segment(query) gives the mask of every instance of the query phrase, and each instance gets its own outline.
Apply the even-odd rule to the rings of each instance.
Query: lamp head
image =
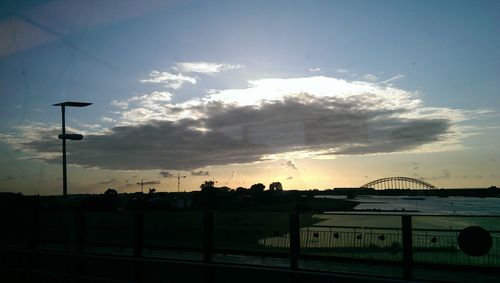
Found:
[[[63,106],[76,107],[83,107],[91,105],[93,103],[83,102],[71,102],[67,101],[69,102],[63,102],[51,105],[54,106],[58,106],[65,107]]]

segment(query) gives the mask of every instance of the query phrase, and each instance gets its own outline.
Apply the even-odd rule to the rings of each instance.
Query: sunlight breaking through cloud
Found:
[[[141,79],[140,82],[145,83],[155,83],[160,84],[168,88],[175,89],[182,87],[185,83],[196,84],[196,78],[184,75],[180,73],[179,74],[175,74],[167,72],[162,72],[154,70],[149,74],[149,79]]]
[[[174,70],[187,73],[191,73],[212,74],[219,73],[223,71],[239,69],[245,68],[245,66],[240,64],[212,63],[214,62],[182,62],[176,64],[173,68]]]
[[[476,112],[467,112],[457,109],[425,107],[418,94],[376,82],[350,81],[330,77],[317,76],[311,77],[280,79],[265,79],[250,81],[247,88],[218,90],[210,92],[203,97],[179,103],[172,103],[170,92],[153,92],[113,103],[121,113],[116,126],[101,132],[87,135],[84,143],[76,143],[70,148],[71,162],[82,166],[115,169],[131,169],[190,170],[212,165],[241,164],[284,158],[333,158],[339,155],[359,155],[417,151],[432,151],[456,148],[465,135],[465,129],[456,123],[473,118]],[[49,162],[58,162],[59,144],[49,137],[40,140],[39,136],[55,136],[55,129],[39,129],[37,137],[20,141],[23,148],[43,155],[43,159]],[[286,165],[293,168],[295,164],[291,161]]]

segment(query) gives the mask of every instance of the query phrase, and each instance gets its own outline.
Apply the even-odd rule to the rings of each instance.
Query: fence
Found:
[[[2,215],[3,230],[1,248],[17,248],[41,251],[64,251],[79,254],[103,254],[138,258],[168,258],[208,263],[219,262],[273,266],[295,270],[320,270],[338,271],[340,263],[365,264],[360,273],[370,274],[377,268],[369,267],[374,264],[387,266],[401,272],[383,273],[388,276],[411,278],[415,267],[424,266],[462,270],[497,270],[500,265],[500,231],[494,229],[500,226],[500,216],[439,216],[332,214],[321,214],[225,212],[160,212],[150,211],[120,212],[79,212],[67,213],[36,211],[32,213],[11,211]],[[492,240],[492,246],[485,255],[471,256],[461,250],[458,240],[461,231],[468,226],[480,226],[487,230]],[[329,269],[325,263],[332,263]]]

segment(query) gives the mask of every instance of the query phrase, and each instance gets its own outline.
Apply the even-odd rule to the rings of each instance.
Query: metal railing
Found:
[[[301,265],[301,260],[311,260],[331,262],[348,262],[395,266],[402,269],[403,278],[410,279],[414,266],[430,266],[472,270],[479,269],[498,270],[500,265],[500,231],[488,229],[493,240],[492,250],[482,256],[470,256],[460,250],[457,239],[461,229],[413,228],[415,216],[407,215],[389,215],[393,221],[392,227],[361,225],[324,225],[320,222],[300,223],[303,216],[297,213],[286,214],[282,213],[269,214],[261,217],[255,215],[232,213],[230,218],[225,214],[209,212],[200,213],[164,212],[159,213],[138,211],[117,213],[78,212],[73,214],[48,214],[35,211],[31,215],[21,212],[23,222],[10,221],[2,235],[2,247],[14,247],[39,251],[56,250],[82,254],[106,254],[129,256],[137,259],[156,257],[177,258],[208,263],[218,261],[217,255],[235,255],[244,257],[239,263],[245,263],[245,257],[258,257],[250,263],[266,265],[266,259],[280,259],[280,267],[287,266],[292,270],[311,269],[309,265]],[[364,218],[379,217],[384,215],[363,216]],[[334,215],[341,220],[344,215]],[[371,219],[364,220],[369,224]]]

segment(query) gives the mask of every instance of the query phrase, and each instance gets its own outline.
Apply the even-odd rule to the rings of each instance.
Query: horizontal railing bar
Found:
[[[24,268],[18,268],[2,266],[2,270],[8,270],[21,272],[26,273],[39,274],[43,274],[60,278],[75,279],[83,280],[87,281],[88,280],[92,282],[98,281],[102,282],[123,283],[137,283],[133,281],[126,281],[107,278],[103,277],[99,277],[82,275],[82,276],[78,275],[74,275],[69,273],[57,272],[52,272],[40,270],[36,270]]]
[[[369,229],[376,230],[384,230],[401,231],[401,228],[380,227],[376,227],[354,226],[338,226],[318,225],[315,225],[311,226],[303,227],[300,229],[315,228],[327,228],[331,229],[335,228],[348,229],[356,229],[371,230]],[[413,228],[412,231],[423,231],[444,232],[458,232],[463,231],[460,229],[446,229],[428,228],[430,229],[424,228]],[[487,230],[491,233],[500,233],[500,230]]]
[[[362,211],[358,212],[331,212],[317,213],[316,214],[331,215],[353,215],[364,216],[368,215],[373,216],[391,216],[395,217],[397,216],[408,215],[414,217],[476,217],[499,218],[500,215],[493,215],[467,214],[463,214],[459,215],[455,214],[424,214],[404,213],[400,212],[388,213],[379,213],[375,211],[367,211],[365,212]],[[316,213],[311,213],[312,215]]]
[[[216,254],[218,253],[235,255],[250,256],[256,256],[273,258],[288,259],[291,255],[287,252],[274,252],[262,251],[264,252],[257,251],[245,250],[223,249],[217,249],[217,248],[213,251],[215,255]]]
[[[398,260],[386,260],[366,258],[346,257],[305,254],[299,254],[299,260],[314,260],[327,262],[352,263],[360,263],[386,265],[398,267],[402,265],[402,261]],[[132,258],[132,256],[122,255],[119,256],[115,255],[97,253],[81,253],[69,251],[58,251],[41,249],[33,250],[23,248],[1,247],[0,245],[0,250],[25,253],[46,254],[55,254],[82,257],[101,257],[121,259]],[[417,261],[413,262],[414,267],[439,268],[444,268],[452,270],[485,271],[496,271],[500,272],[500,267],[496,266],[476,266],[456,264],[434,263],[428,263]],[[288,258],[286,253],[281,253],[249,251],[243,251],[228,249],[216,249],[213,254],[224,253],[233,255],[252,256],[258,256],[284,259]],[[195,259],[177,259],[142,256],[140,259],[149,260],[170,260],[190,262],[203,262]],[[195,250],[201,253],[202,248]],[[230,263],[234,265],[238,263]]]
[[[373,227],[355,226],[337,226],[319,225],[315,225],[311,226],[303,227],[300,229],[309,228],[326,228],[331,229],[335,228],[348,229],[353,229],[351,228],[358,229],[369,229],[388,230],[401,231],[401,228],[380,227]]]
[[[145,249],[155,249],[169,251],[184,251],[188,252],[190,251],[197,252],[201,252],[203,248],[201,246],[199,247],[174,246],[158,245],[150,245],[146,244],[142,247]],[[125,248],[132,249],[130,245],[123,245],[114,243],[110,245],[110,244],[99,242],[101,243],[93,243],[95,242],[90,243],[86,242],[85,245],[86,248],[99,247],[123,248]]]
[[[339,256],[327,256],[308,254],[300,254],[299,257],[300,260],[312,260],[329,262],[348,263],[366,263],[383,265],[398,266],[402,266],[403,264],[402,259],[396,260],[386,260],[366,258],[343,257]]]
[[[134,261],[139,260],[143,262],[174,263],[179,263],[193,265],[226,268],[234,268],[261,271],[271,271],[307,275],[320,275],[335,278],[335,277],[344,279],[361,280],[368,280],[371,282],[404,283],[410,282],[409,281],[396,278],[376,275],[355,275],[350,273],[336,272],[328,272],[312,270],[292,270],[286,267],[262,265],[252,265],[236,263],[216,262],[208,262],[180,259],[148,257],[143,257],[138,259],[131,256],[101,255],[83,254],[69,252],[60,252],[56,251],[46,252],[42,252],[34,250],[17,250],[18,252],[44,254],[48,254],[74,257],[101,258],[129,261]],[[130,281],[115,281],[124,283]]]
[[[414,261],[413,263],[414,267],[429,268],[439,269],[458,270],[464,270],[478,272],[495,272],[500,275],[500,266],[496,265],[488,265],[490,266],[482,265],[470,265],[458,264],[436,263]]]
[[[200,247],[177,246],[161,245],[154,245],[144,244],[143,247],[143,249],[155,249],[159,250],[176,251],[196,252],[202,252],[203,250],[203,248],[200,244]]]

